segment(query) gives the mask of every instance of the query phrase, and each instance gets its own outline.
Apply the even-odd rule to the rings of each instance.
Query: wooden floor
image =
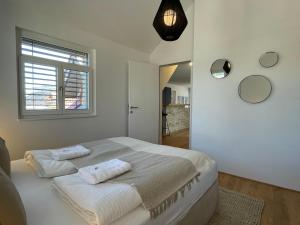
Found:
[[[258,182],[238,177],[223,173],[219,173],[219,185],[228,189],[243,193],[256,198],[264,200],[265,204],[261,221],[261,225],[300,225],[300,192],[293,191]]]
[[[300,192],[293,191],[258,182],[238,177],[223,173],[219,173],[219,183],[222,187],[252,196],[256,198],[264,200],[265,205],[264,208],[261,223],[261,225],[300,225]],[[183,130],[178,132],[173,133],[169,136],[164,136],[162,140],[162,144],[188,149],[189,147],[189,130]]]
[[[168,135],[162,137],[162,144],[165,145],[187,149],[189,148],[189,129],[184,129],[179,131],[171,133],[169,137]]]

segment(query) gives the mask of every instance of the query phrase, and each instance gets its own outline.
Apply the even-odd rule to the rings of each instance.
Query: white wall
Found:
[[[7,1],[0,0],[0,26],[1,31],[0,38],[1,47],[0,58],[0,136],[6,139],[12,158],[15,159],[23,157],[25,150],[49,147],[55,147],[77,143],[106,137],[117,136],[123,136],[127,134],[127,64],[128,60],[149,61],[149,55],[123,46],[82,31],[75,28],[76,26],[71,26],[55,16],[55,12],[50,13],[41,11],[35,5],[31,5],[29,1],[19,1],[16,5]],[[96,63],[97,69],[97,116],[92,118],[50,120],[32,121],[18,121],[18,109],[16,51],[15,25],[17,26],[90,47],[95,48],[97,53],[97,59]]]
[[[224,1],[220,0],[211,1],[195,0],[194,60],[193,75],[192,148],[206,152],[216,159],[220,170],[241,176],[293,189],[300,191],[300,118],[300,79],[299,70],[300,48],[299,13],[300,1],[272,0],[243,0],[239,1],[233,0]],[[252,74],[259,74],[267,76],[271,80],[273,87],[273,91],[269,99],[265,102],[254,105],[243,102],[238,95],[238,85],[243,78]],[[232,73],[225,79],[215,79],[210,76],[210,67],[213,61],[219,58],[228,58],[232,62],[233,68]],[[258,63],[258,59],[262,53],[270,50],[278,51],[280,55],[280,61],[278,65],[269,69],[262,68]]]
[[[194,11],[194,5],[192,4],[186,11],[186,15],[188,19],[188,25],[185,30],[181,36],[178,40],[174,42],[170,42],[162,41],[161,42],[155,49],[151,54],[150,57],[151,62],[154,63],[161,65],[171,64],[179,62],[188,61],[192,60],[193,52],[193,33],[194,25],[193,21]]]

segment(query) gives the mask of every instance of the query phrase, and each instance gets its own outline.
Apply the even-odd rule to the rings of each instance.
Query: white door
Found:
[[[129,64],[129,97],[128,136],[134,138],[154,143],[158,143],[159,135],[159,69],[158,65],[148,64],[150,63],[136,62],[130,61]]]

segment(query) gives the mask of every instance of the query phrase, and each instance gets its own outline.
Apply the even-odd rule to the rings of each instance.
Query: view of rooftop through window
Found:
[[[72,70],[65,69],[64,72],[64,80],[65,86],[64,93],[65,99],[64,106],[66,110],[75,109],[88,109],[88,76],[89,76],[87,72],[83,72]]]

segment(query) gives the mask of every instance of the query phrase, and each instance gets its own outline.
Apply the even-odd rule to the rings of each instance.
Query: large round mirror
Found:
[[[218,59],[212,64],[211,69],[211,75],[215,78],[223,78],[229,75],[229,74],[231,70],[231,64],[228,60],[224,59]]]
[[[278,63],[279,59],[279,56],[277,52],[268,52],[264,53],[260,58],[259,61],[261,65],[262,66],[266,68],[269,68],[274,66]]]
[[[272,86],[271,83],[268,78],[265,77],[260,75],[251,75],[242,80],[239,85],[239,94],[241,99],[249,103],[253,103],[253,104],[262,102],[266,100],[270,95],[272,90]]]

